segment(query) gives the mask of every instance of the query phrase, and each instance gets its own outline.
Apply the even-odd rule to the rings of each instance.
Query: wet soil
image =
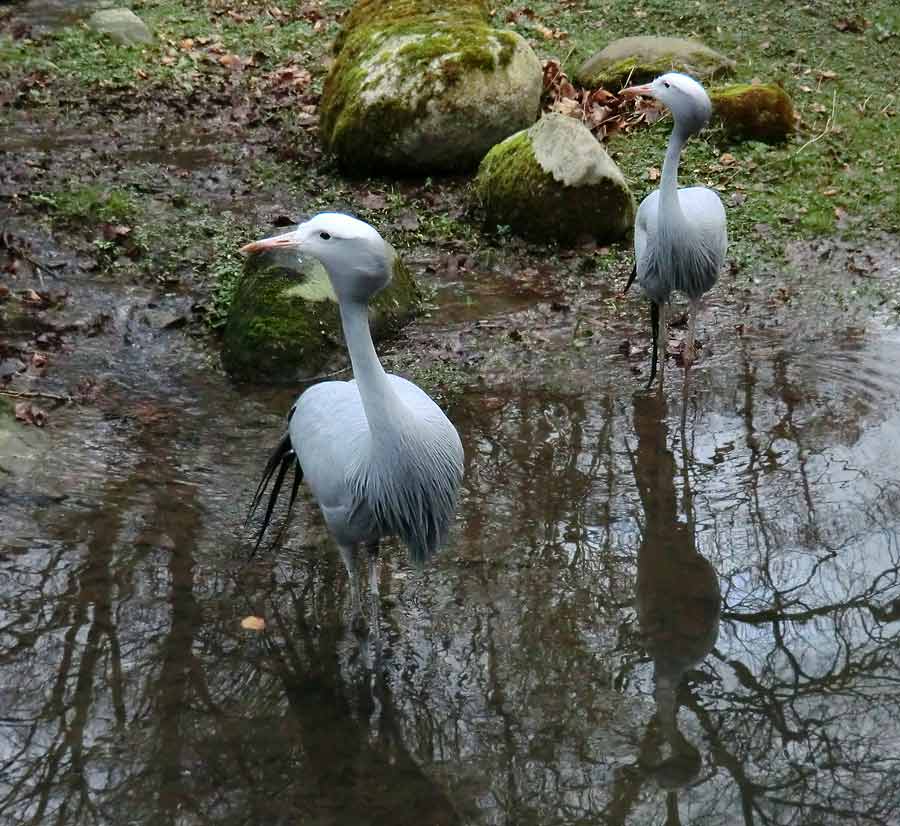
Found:
[[[95,230],[49,224],[19,196],[40,179],[85,175],[110,162],[147,172],[147,198],[177,217],[167,181],[183,183],[187,196],[236,210],[249,225],[295,213],[296,194],[253,184],[242,170],[252,155],[269,153],[262,133],[214,141],[198,121],[175,134],[132,118],[113,137],[65,128],[55,133],[32,112],[5,138],[2,224],[7,259],[2,362],[19,362],[4,385],[11,401],[44,410],[46,424],[6,424],[0,454],[0,820],[13,824],[251,824],[895,823],[900,816],[897,642],[900,629],[900,338],[889,296],[900,278],[900,239],[891,236],[794,242],[779,262],[726,273],[703,307],[699,361],[687,376],[677,359],[683,328],[675,317],[663,392],[645,391],[648,322],[640,298],[618,294],[630,265],[627,249],[552,251],[498,238],[408,244],[407,257],[433,295],[433,309],[380,350],[393,369],[429,375],[463,438],[468,463],[459,515],[449,548],[420,570],[389,542],[381,570],[380,641],[358,638],[347,626],[350,586],[311,501],[299,504],[280,547],[251,560],[244,519],[261,467],[298,389],[233,384],[223,372],[199,311],[209,293],[203,270],[186,266],[162,279],[151,248],[139,273],[98,263]],[[450,184],[405,181],[402,187],[465,217],[464,197]],[[363,198],[378,182],[347,182],[344,198]],[[265,619],[263,632],[241,627],[248,615]]]

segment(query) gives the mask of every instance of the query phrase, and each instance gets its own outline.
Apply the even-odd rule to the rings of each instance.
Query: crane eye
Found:
[[[324,231],[319,232],[319,237],[324,240],[330,240],[331,236],[328,232]]]
[[[666,81],[663,81],[663,84],[665,88],[670,88],[670,83]]]

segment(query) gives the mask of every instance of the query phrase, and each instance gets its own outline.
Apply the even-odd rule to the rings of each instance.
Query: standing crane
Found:
[[[305,479],[338,546],[350,579],[353,627],[359,631],[366,624],[361,612],[357,560],[361,548],[368,552],[371,610],[378,612],[378,543],[387,536],[400,536],[415,562],[424,561],[446,540],[464,470],[464,454],[458,432],[434,401],[413,382],[385,372],[376,354],[368,322],[368,301],[391,281],[396,253],[372,226],[348,215],[322,212],[288,233],[252,242],[241,249],[245,253],[287,248],[317,258],[325,268],[336,295],[354,380],[320,382],[303,392],[291,410],[287,430],[269,459],[247,516],[254,514],[271,479],[275,478],[256,548],[264,536],[287,471],[293,466],[295,474],[288,509],[288,516],[301,480]]]
[[[636,279],[650,300],[653,343],[649,388],[653,383],[658,361],[661,381],[664,369],[666,341],[666,310],[672,290],[679,290],[687,295],[690,304],[688,330],[683,352],[683,364],[688,368],[695,358],[695,328],[700,299],[717,281],[727,250],[727,232],[725,211],[718,194],[706,187],[679,188],[677,179],[680,154],[686,141],[708,123],[712,109],[711,102],[702,85],[689,76],[675,72],[662,75],[651,83],[626,88],[619,93],[627,97],[644,96],[655,98],[671,110],[674,121],[664,160],[659,188],[650,193],[641,203],[636,216],[634,241],[635,265],[625,289]]]

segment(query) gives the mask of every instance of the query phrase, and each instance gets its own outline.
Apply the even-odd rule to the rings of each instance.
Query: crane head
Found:
[[[678,127],[690,135],[701,130],[708,122],[712,112],[712,104],[703,86],[693,78],[682,73],[670,72],[656,78],[651,83],[624,88],[619,94],[625,97],[645,96],[654,98],[669,108]]]
[[[319,213],[290,232],[251,242],[240,249],[247,254],[273,249],[295,249],[299,256],[309,255],[319,260],[328,272],[337,296],[342,299],[366,301],[390,282],[395,254],[392,248],[370,224],[345,214],[337,213]]]

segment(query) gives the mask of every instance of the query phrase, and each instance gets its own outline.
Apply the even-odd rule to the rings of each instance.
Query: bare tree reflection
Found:
[[[0,820],[4,825],[215,824],[473,823],[480,826],[677,823],[795,826],[896,823],[900,805],[897,621],[900,614],[899,393],[879,384],[880,402],[847,399],[852,381],[833,382],[827,369],[864,372],[869,362],[900,364],[896,346],[885,353],[855,339],[847,357],[800,356],[772,343],[737,356],[732,369],[697,373],[682,411],[668,410],[650,395],[623,402],[617,388],[496,387],[469,400],[460,416],[469,464],[458,529],[450,547],[422,571],[411,570],[387,547],[383,586],[384,655],[364,651],[341,630],[346,584],[331,546],[317,542],[315,511],[301,508],[284,551],[232,577],[221,509],[239,511],[234,492],[253,477],[257,457],[241,438],[223,442],[208,411],[168,429],[115,429],[92,448],[108,465],[88,480],[65,468],[73,490],[65,501],[40,500],[30,516],[37,541],[21,541],[0,562]],[[266,630],[257,636],[239,628],[247,613],[266,618]]]

